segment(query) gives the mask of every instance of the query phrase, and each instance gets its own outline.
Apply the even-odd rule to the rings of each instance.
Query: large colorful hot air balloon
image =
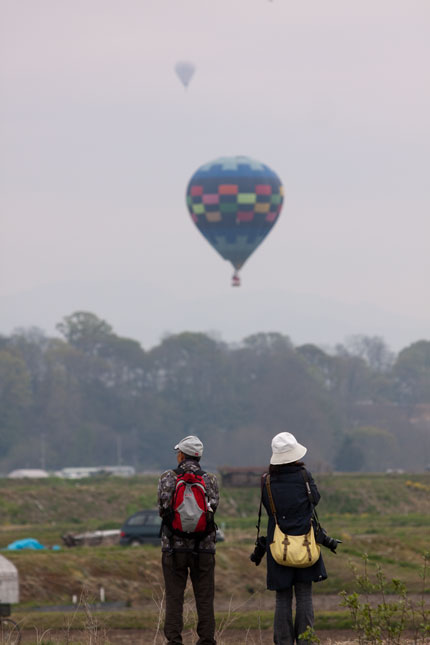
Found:
[[[221,256],[232,263],[235,270],[232,281],[233,286],[240,286],[239,271],[245,262],[270,231],[277,220],[282,207],[284,191],[278,176],[266,165],[245,156],[219,158],[200,167],[194,174],[188,184],[186,198],[189,211],[194,222],[199,230]]]

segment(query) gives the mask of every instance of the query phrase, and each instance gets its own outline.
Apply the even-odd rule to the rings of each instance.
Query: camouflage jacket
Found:
[[[175,490],[177,475],[173,470],[168,470],[161,475],[158,485],[158,506],[161,517],[165,511],[170,508],[173,494]],[[167,534],[167,528],[163,527],[161,542],[162,551],[168,551],[172,548],[176,551],[193,551],[195,547],[195,540],[181,537],[173,535],[170,539]],[[214,513],[219,503],[219,492],[217,479],[215,475],[206,472],[203,476],[205,482],[208,504]],[[216,537],[215,530],[198,542],[198,550],[215,554],[215,547]],[[184,460],[178,467],[184,471],[197,471],[201,469],[200,463],[190,460]]]

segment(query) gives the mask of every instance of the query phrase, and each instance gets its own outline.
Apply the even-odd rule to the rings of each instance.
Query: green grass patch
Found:
[[[19,612],[14,615],[14,619],[18,622],[22,629],[53,630],[62,630],[66,631],[85,630],[90,623],[96,624],[99,629],[105,629],[136,630],[140,629],[155,630],[159,617],[157,613],[131,609],[113,612],[95,611],[88,607],[87,611],[83,610],[72,612]],[[253,610],[251,611],[216,612],[216,622],[218,630],[226,629],[243,630],[263,630],[270,629],[273,625],[274,612],[267,610]],[[317,630],[334,629],[352,629],[352,623],[348,612],[343,610],[328,612],[315,612],[315,626]],[[196,617],[192,615],[185,622],[185,630],[195,627]]]
[[[79,533],[88,530],[119,528],[129,513],[138,508],[154,508],[156,501],[157,477],[135,477],[127,479],[109,477],[72,481],[53,479],[36,481],[0,480],[0,548],[19,538],[34,537],[48,547],[59,543],[62,551],[22,552],[4,552],[17,567],[20,575],[22,603],[58,604],[70,602],[72,594],[80,594],[84,585],[95,598],[101,585],[106,588],[109,600],[144,604],[163,583],[159,547],[124,548],[120,547],[81,547],[69,549],[63,546],[61,535],[68,532]],[[388,578],[398,578],[406,584],[410,592],[418,593],[421,587],[419,575],[422,553],[429,550],[430,496],[422,487],[430,486],[430,473],[421,475],[319,475],[315,477],[322,495],[318,510],[323,525],[331,536],[343,540],[336,556],[326,549],[322,550],[329,580],[313,586],[315,594],[337,594],[340,590],[353,591],[354,586],[350,563],[361,566],[363,554],[367,552],[372,575],[377,565],[381,564]],[[266,583],[266,562],[256,568],[249,560],[255,538],[259,498],[259,487],[243,488],[221,487],[221,500],[216,522],[225,529],[226,541],[218,545],[217,566],[217,593],[219,598],[248,598],[250,589],[263,591]],[[266,532],[267,518],[263,515],[262,534]]]

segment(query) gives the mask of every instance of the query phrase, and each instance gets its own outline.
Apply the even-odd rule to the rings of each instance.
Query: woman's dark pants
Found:
[[[199,638],[196,645],[217,645],[214,637],[215,629],[214,604],[214,577],[215,555],[211,553],[202,553],[195,554],[188,552],[175,552],[171,553],[163,552],[162,557],[162,565],[165,584],[166,612],[164,628],[164,634],[169,645],[182,645],[183,614],[184,594],[189,571],[193,588],[198,618],[197,631]]]
[[[314,616],[312,600],[312,582],[306,583],[302,583],[296,582],[294,587],[296,602],[296,610],[294,622],[292,608],[293,588],[280,591],[276,591],[276,604],[274,620],[274,643],[277,645],[293,645],[295,642],[300,645],[305,645],[309,642],[298,638],[299,635],[306,631],[308,626],[313,627],[314,621]]]

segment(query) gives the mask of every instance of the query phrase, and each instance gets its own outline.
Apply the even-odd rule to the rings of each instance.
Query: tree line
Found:
[[[129,464],[140,470],[156,470],[173,465],[172,445],[185,434],[199,434],[206,447],[206,466],[236,465],[265,466],[270,458],[270,438],[278,432],[289,430],[308,447],[307,463],[316,470],[361,471],[384,471],[389,468],[422,471],[430,461],[430,341],[420,340],[393,355],[381,337],[355,336],[329,350],[310,344],[294,346],[288,336],[278,333],[257,333],[232,346],[204,333],[186,332],[165,337],[159,345],[146,352],[137,341],[117,335],[109,324],[91,312],[74,312],[56,325],[61,337],[49,337],[37,328],[15,330],[10,336],[0,336],[0,472],[23,467],[43,467],[51,471],[66,466]]]

